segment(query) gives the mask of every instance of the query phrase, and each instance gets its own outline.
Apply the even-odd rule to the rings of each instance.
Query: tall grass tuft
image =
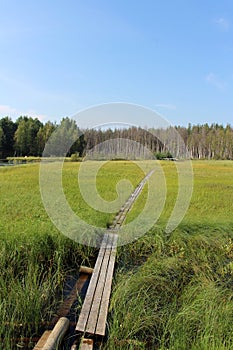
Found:
[[[89,264],[94,255],[94,249],[80,247],[72,241],[62,236],[46,234],[40,234],[31,236],[27,235],[16,236],[0,241],[0,265],[2,269],[0,281],[0,313],[1,317],[0,328],[0,338],[2,348],[11,350],[21,345],[19,339],[34,337],[32,335],[39,335],[43,329],[44,323],[50,321],[61,301],[62,294],[62,290],[66,276],[70,273],[77,273],[77,266],[83,263]]]
[[[112,298],[109,337],[104,349],[184,349],[233,349],[232,325],[233,319],[233,244],[232,237],[226,233],[222,236],[210,234],[204,234],[188,235],[178,231],[162,243],[150,245],[148,239],[148,249],[154,250],[143,263],[136,269],[120,270],[117,274]],[[137,242],[134,247],[139,246],[141,242]],[[144,236],[142,240],[144,245],[146,241]],[[130,253],[128,259],[132,258]],[[155,232],[155,236],[159,234]]]

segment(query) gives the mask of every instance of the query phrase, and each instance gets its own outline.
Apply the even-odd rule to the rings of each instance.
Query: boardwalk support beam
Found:
[[[69,320],[65,317],[61,317],[56,324],[52,331],[49,335],[46,342],[45,343],[41,349],[42,350],[56,350],[58,346],[61,342],[63,338],[69,327]]]

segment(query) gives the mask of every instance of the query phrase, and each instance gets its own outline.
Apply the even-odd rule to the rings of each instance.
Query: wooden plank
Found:
[[[94,295],[100,272],[102,263],[104,257],[105,249],[107,242],[108,236],[104,235],[102,242],[96,262],[93,274],[92,275],[86,295],[81,311],[76,328],[76,330],[83,332],[85,331],[85,329],[89,314],[90,310],[90,306],[92,303],[94,296]]]
[[[46,330],[42,335],[41,337],[33,349],[34,350],[42,350],[42,349],[46,342],[48,338],[52,331],[53,330]]]
[[[63,317],[59,319],[59,320],[52,331],[47,339],[47,340],[42,348],[42,350],[56,350],[58,346],[63,338],[69,327],[69,320],[65,317]]]
[[[80,266],[79,271],[80,273],[91,274],[92,274],[94,269],[89,267],[84,266]]]
[[[78,350],[78,346],[75,344],[76,345],[72,345],[70,350]]]
[[[92,350],[93,348],[93,340],[91,339],[82,338],[82,340],[80,346],[80,350]]]
[[[95,291],[99,276],[102,264],[103,259],[105,254],[105,249],[107,244],[108,236],[106,233],[103,238],[96,263],[94,269],[84,301],[80,314],[76,328],[76,331],[84,332],[86,327],[87,322],[90,311],[90,306],[92,303],[94,296]]]
[[[89,275],[81,273],[79,277],[71,291],[67,298],[64,301],[59,308],[57,312],[56,316],[54,316],[52,320],[49,324],[49,325],[54,327],[55,325],[61,317],[66,317],[68,313],[69,313],[73,303],[77,300],[77,290],[80,294],[84,285],[88,278],[88,276]]]
[[[101,271],[97,285],[90,312],[87,324],[86,331],[90,334],[95,334],[96,325],[98,318],[99,311],[101,303],[103,292],[105,286],[109,260],[111,255],[112,247],[113,235],[109,235],[109,238],[103,261],[101,268]]]
[[[105,285],[102,297],[101,304],[99,312],[98,319],[96,327],[95,334],[103,336],[105,335],[107,316],[109,303],[110,299],[112,280],[115,262],[116,253],[117,249],[117,242],[118,236],[114,235],[113,241],[113,245],[109,262]]]

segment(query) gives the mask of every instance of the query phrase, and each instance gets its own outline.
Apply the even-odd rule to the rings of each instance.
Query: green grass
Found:
[[[98,162],[97,164],[101,163],[101,169],[98,171],[96,179],[96,186],[99,196],[106,201],[112,201],[118,198],[117,185],[122,179],[127,180],[131,183],[132,189],[143,179],[144,175],[142,171],[135,163],[127,161],[116,161],[114,162]],[[65,163],[63,173],[63,182],[65,195],[73,211],[78,214],[79,217],[89,224],[101,227],[106,227],[106,224],[112,221],[116,213],[107,213],[95,210],[83,200],[79,187],[77,176],[80,167],[80,163]],[[84,163],[87,170],[88,174],[92,174],[94,167],[92,160]],[[93,178],[89,176],[83,180],[83,187],[88,187],[93,182]],[[126,201],[127,197],[123,192],[122,194],[121,203],[122,205]],[[119,205],[117,209],[120,209],[121,205]]]
[[[134,248],[129,249],[128,254],[121,248],[119,252],[118,261],[119,266],[112,295],[111,305],[109,337],[104,349],[198,349],[231,349],[233,344],[232,331],[233,309],[233,293],[232,289],[233,283],[233,234],[203,234],[199,232],[192,235],[185,234],[179,231],[173,233],[171,237],[166,241],[160,230],[150,232],[151,244],[150,251],[145,252],[145,239],[138,240]],[[132,265],[132,249],[140,251],[139,256],[140,262],[135,258],[134,265]],[[131,269],[126,269],[126,265]]]
[[[177,193],[177,175],[174,162],[161,161],[161,165],[166,176],[167,186],[167,199],[161,216],[156,226],[134,243],[118,248],[117,263],[110,310],[109,325],[109,337],[103,349],[196,349],[233,349],[232,331],[233,313],[233,201],[233,161],[193,161],[194,189],[190,207],[178,228],[170,235],[164,234],[164,228],[174,205]],[[66,275],[77,269],[80,264],[92,265],[96,254],[96,249],[82,246],[70,240],[59,233],[49,219],[42,204],[39,189],[39,164],[32,164],[13,167],[0,167],[1,220],[0,225],[0,265],[1,269],[0,288],[0,333],[3,349],[17,349],[14,337],[29,337],[39,333],[41,322],[50,319],[57,307]],[[112,219],[115,213],[102,213],[89,207],[82,198],[78,187],[77,176],[80,163],[65,163],[63,173],[64,192],[72,209],[88,223],[104,228]],[[99,171],[97,177],[97,190],[105,200],[110,201],[117,198],[116,184],[122,179],[130,180],[134,188],[144,175],[138,166],[130,162],[107,162]],[[147,198],[147,186],[141,195],[127,218],[127,223],[140,213]],[[145,167],[150,169],[152,162],[144,162]],[[94,163],[89,161],[90,171]],[[89,179],[85,179],[87,187]]]
[[[167,181],[167,200],[162,214],[157,226],[136,242],[118,249],[118,267],[112,295],[109,323],[109,339],[102,349],[139,349],[182,350],[233,349],[232,325],[233,319],[233,224],[232,209],[233,187],[232,183],[233,171],[233,162],[205,162],[197,161],[193,164],[194,176],[194,190],[190,206],[181,224],[171,235],[165,235],[164,230],[167,220],[172,210],[177,192],[177,176],[174,164],[162,162]]]
[[[0,265],[1,269],[0,288],[0,335],[4,349],[12,349],[16,346],[14,338],[34,336],[40,331],[42,322],[50,319],[60,301],[59,297],[67,274],[78,270],[78,266],[82,264],[93,266],[93,260],[96,255],[96,250],[76,243],[60,234],[49,219],[41,201],[39,185],[39,164],[34,164],[0,168],[1,219],[0,224]],[[108,222],[113,218],[114,214],[103,214],[90,208],[82,199],[77,184],[77,174],[79,163],[64,163],[63,180],[64,189],[71,207],[86,221],[101,227],[106,227]],[[108,199],[114,199],[117,195],[115,184],[124,177],[132,181],[134,187],[143,177],[142,172],[134,163],[118,162],[104,165],[97,175],[97,186],[100,193]],[[103,189],[107,186],[107,192]]]

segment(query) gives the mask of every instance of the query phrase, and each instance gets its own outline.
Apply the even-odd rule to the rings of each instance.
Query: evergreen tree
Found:
[[[17,128],[17,124],[12,121],[9,117],[5,117],[1,119],[0,120],[0,127],[2,131],[1,132],[1,145],[0,143],[1,151],[1,158],[4,159],[7,157],[12,156],[14,156],[14,135]]]

